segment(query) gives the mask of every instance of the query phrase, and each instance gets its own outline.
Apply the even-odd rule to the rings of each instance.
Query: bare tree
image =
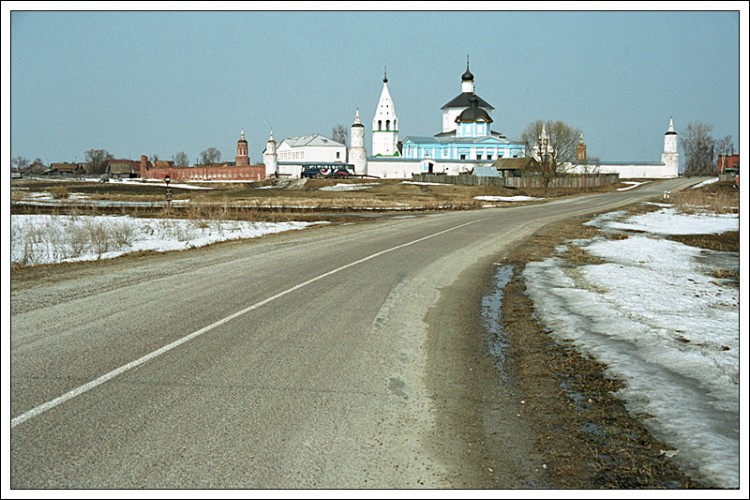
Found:
[[[700,122],[692,123],[687,124],[686,130],[680,136],[680,142],[685,154],[685,165],[684,176],[703,176],[716,174],[715,163],[715,154],[717,142],[710,134],[714,125],[704,124]]]
[[[718,140],[716,148],[718,157],[717,158],[717,169],[719,173],[723,173],[724,169],[726,166],[726,156],[734,154],[734,146],[731,135],[728,135],[723,138]]]
[[[347,146],[347,139],[348,135],[347,130],[343,125],[339,124],[332,129],[332,138],[333,140]]]
[[[214,148],[215,147],[211,147],[205,150],[200,153],[200,163],[204,165],[209,165],[214,163],[218,163],[221,159],[221,152]]]
[[[734,154],[734,146],[731,134],[724,137],[724,138],[717,140],[717,149],[720,154],[725,154],[727,155]]]
[[[599,157],[592,157],[587,158],[584,169],[586,174],[600,175],[601,171],[601,161]]]
[[[153,154],[150,161],[155,162],[159,160],[159,158],[158,154]]]
[[[174,165],[180,167],[187,167],[189,162],[187,154],[183,151],[181,151],[174,155]]]
[[[100,174],[104,173],[106,169],[109,160],[113,159],[113,156],[105,150],[101,149],[91,149],[85,152],[85,156],[86,162],[90,164],[93,173]]]
[[[11,160],[11,164],[12,166],[22,170],[28,167],[29,163],[27,159],[21,156],[17,156]]]
[[[549,187],[557,177],[572,167],[576,157],[576,148],[581,131],[568,125],[561,121],[547,121],[537,120],[527,126],[520,139],[525,145],[527,155],[535,158],[539,164],[539,170],[545,194],[548,192]]]

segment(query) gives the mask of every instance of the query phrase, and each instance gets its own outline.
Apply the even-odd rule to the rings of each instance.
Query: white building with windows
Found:
[[[318,134],[285,138],[276,148],[277,158],[278,161],[289,161],[340,162],[346,162],[346,147],[345,145]]]
[[[347,158],[347,146],[318,134],[291,137],[283,139],[280,143],[276,144],[271,133],[267,147],[263,154],[266,167],[266,176],[284,176],[299,178],[303,169],[311,165],[323,165],[346,164]]]

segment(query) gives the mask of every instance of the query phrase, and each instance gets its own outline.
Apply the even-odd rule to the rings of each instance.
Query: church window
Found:
[[[382,130],[382,120],[378,120],[378,129],[379,131]]]
[[[460,155],[460,159],[463,160],[467,159],[466,158],[466,154],[465,153],[461,153]]]
[[[398,130],[397,121],[398,120],[394,120],[393,125],[394,126],[394,130]]]
[[[482,160],[483,159],[483,155],[481,153],[477,153],[476,155],[476,159],[478,160]]]
[[[336,152],[336,159],[340,159],[340,152]]]
[[[386,120],[386,131],[390,131],[390,120]]]

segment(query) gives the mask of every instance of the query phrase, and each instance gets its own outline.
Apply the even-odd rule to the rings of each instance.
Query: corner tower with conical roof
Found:
[[[350,133],[350,137],[349,162],[354,165],[354,173],[358,175],[366,175],[367,157],[365,142],[365,135],[364,126],[361,122],[358,108],[356,111],[354,122],[351,127]]]
[[[384,73],[383,83],[383,87],[372,124],[372,156],[398,156],[398,119],[395,112],[395,108],[389,92],[387,82],[388,82],[387,73]]]
[[[278,170],[278,166],[277,145],[271,129],[265,151],[263,152],[263,156],[265,168],[265,174],[266,178],[277,177],[279,173]]]
[[[672,117],[670,118],[668,129],[664,137],[664,150],[662,154],[662,163],[668,167],[674,169],[675,177],[678,175],[679,155],[677,148],[677,141],[678,135],[674,129]]]

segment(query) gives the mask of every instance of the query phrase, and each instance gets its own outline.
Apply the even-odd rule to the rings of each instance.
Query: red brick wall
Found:
[[[182,167],[160,168],[153,168],[146,170],[145,178],[162,179],[167,175],[171,176],[172,181],[183,180],[203,181],[204,180],[227,181],[255,181],[265,179],[265,165],[252,165],[248,166],[222,167]]]

